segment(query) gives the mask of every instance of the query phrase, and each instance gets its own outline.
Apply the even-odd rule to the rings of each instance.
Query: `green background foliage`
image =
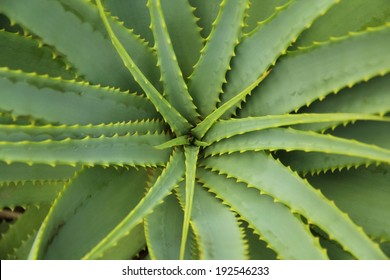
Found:
[[[108,0],[0,0],[0,230],[0,259],[132,259],[141,256],[150,259],[388,259],[390,255],[390,60],[390,8],[388,0],[146,0],[129,1]]]

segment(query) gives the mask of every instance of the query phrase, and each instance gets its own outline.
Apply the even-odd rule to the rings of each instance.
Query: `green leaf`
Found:
[[[50,125],[52,124],[44,125],[0,125],[0,141],[18,142],[19,141],[33,141],[56,140],[56,141],[63,140],[67,138],[76,139],[82,139],[86,137],[97,138],[101,137],[103,135],[109,137],[116,136],[123,136],[127,134],[149,134],[162,133],[164,130],[164,126],[162,122],[158,121],[136,121],[134,122],[125,122],[112,124],[86,125],[74,125],[70,126],[64,125]]]
[[[383,77],[377,77],[367,82],[360,83],[350,88],[345,88],[335,95],[329,95],[323,100],[314,102],[308,107],[300,109],[300,112],[309,113],[335,113],[339,112],[352,113],[377,114],[382,115],[390,111],[390,94],[388,94],[390,86],[390,75],[386,75]],[[330,127],[334,127],[340,124],[340,122],[329,122],[331,123],[319,124],[306,124],[297,126],[297,128],[307,130],[323,130]]]
[[[308,179],[312,185],[321,190],[325,196],[334,201],[338,207],[350,215],[351,219],[361,226],[372,238],[381,242],[390,241],[390,191],[389,187],[390,177],[390,167],[387,165],[382,166],[374,166],[367,168],[361,167],[355,170],[351,170],[332,173],[323,174],[315,176],[309,176]]]
[[[161,0],[161,7],[165,16],[165,19],[172,43],[174,51],[177,57],[177,59],[185,80],[186,81],[192,72],[194,66],[198,60],[203,46],[203,40],[200,34],[200,29],[196,23],[198,19],[194,16],[193,12],[194,8],[190,4],[188,0]]]
[[[189,138],[185,135],[184,135],[172,139],[159,145],[155,146],[155,148],[160,149],[165,149],[177,146],[180,146],[189,144]]]
[[[265,21],[275,13],[279,9],[290,0],[251,0],[250,10],[249,8],[247,14],[245,21],[245,25],[244,32],[249,33],[255,29],[261,22]]]
[[[350,252],[356,257],[360,259],[386,259],[386,257],[380,249],[378,245],[374,242],[342,212],[332,203],[328,200],[317,190],[313,189],[311,185],[273,158],[268,156],[264,153],[247,152],[242,154],[237,153],[218,157],[212,157],[207,159],[203,162],[208,168],[219,171],[260,190],[264,193],[269,195],[288,206],[294,212],[296,212],[306,217],[309,223],[316,224],[330,235],[330,238],[338,241],[343,245],[344,249]]]
[[[150,28],[150,14],[148,9],[146,5],[148,0],[127,1],[109,0],[104,0],[104,6],[111,12],[113,16],[119,17],[119,19],[127,28],[132,29],[135,34],[138,34],[149,43],[150,47],[154,42],[153,34]]]
[[[36,234],[42,222],[47,214],[49,210],[49,205],[43,204],[38,206],[32,206],[28,207],[21,217],[13,224],[10,227],[6,233],[1,236],[0,243],[0,257],[2,260],[7,259],[27,259],[28,254],[24,255],[24,253],[18,251],[26,245],[30,245]]]
[[[291,166],[292,169],[304,174],[309,173],[313,174],[329,171],[340,170],[346,168],[348,169],[352,167],[367,166],[377,163],[373,160],[370,160],[366,158],[350,157],[340,155],[309,152],[311,153],[297,151],[288,153],[278,152],[278,156],[286,165]],[[358,121],[357,123],[349,125],[345,127],[338,127],[333,131],[329,131],[329,133],[336,136],[355,140],[387,149],[390,149],[390,133],[389,124],[385,122]]]
[[[261,76],[253,83],[248,87],[228,101],[221,106],[210,114],[200,123],[196,127],[192,129],[194,135],[201,139],[220,117],[231,108],[238,103],[248,95],[262,80],[266,78],[269,72],[267,72]]]
[[[68,184],[55,202],[40,229],[34,242],[29,258],[38,259],[79,259],[105,237],[135,206],[144,194],[146,170],[141,169],[137,170],[133,169],[127,170],[122,168],[118,170],[111,168],[104,169],[100,167],[95,167],[83,171]],[[91,219],[94,216],[99,217],[98,221]]]
[[[145,217],[152,212],[155,207],[163,200],[182,179],[185,170],[184,157],[181,151],[175,151],[162,174],[156,182],[141,200],[123,220],[117,225],[94,247],[81,258],[86,259],[92,259],[103,258],[106,251],[113,247],[135,227],[142,222]]]
[[[280,149],[289,150],[302,150],[306,152],[318,152],[338,154],[366,158],[372,160],[383,162],[390,163],[390,150],[352,140],[336,137],[329,134],[321,134],[313,132],[300,131],[289,128],[274,128],[240,135],[227,139],[225,139],[207,148],[204,155],[212,155],[236,152],[243,152],[249,150],[276,150]]]
[[[317,99],[322,99],[331,92],[337,92],[347,86],[351,87],[358,82],[369,79],[378,75],[384,75],[389,71],[390,55],[388,48],[390,41],[390,24],[377,28],[370,29],[364,32],[351,35],[324,43],[299,51],[291,52],[280,60],[273,70],[271,75],[252,93],[252,97],[239,113],[240,117],[251,116],[258,116],[270,114],[281,114],[290,112],[310,103]]]
[[[222,120],[215,123],[206,134],[203,140],[210,143],[217,142],[225,138],[230,138],[230,137],[248,132],[289,125],[300,124],[329,122],[330,121],[337,121],[341,122],[358,120],[361,119],[390,121],[390,119],[371,115],[357,114],[331,113],[333,114],[295,114],[275,115],[271,115],[260,117],[252,117],[237,119]]]
[[[311,27],[303,32],[295,44],[294,47],[298,48],[310,45],[314,42],[328,41],[332,37],[339,37],[347,35],[349,33],[362,31],[369,27],[374,27],[383,25],[390,21],[390,10],[388,0],[372,0],[368,1],[364,0],[344,0],[335,5],[324,15],[316,20]]]
[[[186,168],[185,177],[185,199],[183,227],[181,240],[180,253],[180,259],[183,260],[185,256],[185,252],[186,248],[191,215],[193,207],[193,203],[195,183],[195,179],[197,167],[197,162],[199,151],[199,147],[195,146],[184,146],[185,158],[185,164]]]
[[[0,97],[2,101],[0,104],[0,110],[12,112],[12,116],[33,116],[36,118],[42,118],[51,122],[58,122],[66,124],[96,124],[135,120],[150,118],[155,118],[159,116],[151,104],[146,98],[109,88],[102,88],[98,86],[92,86],[84,82],[67,81],[34,74],[28,74],[18,71],[12,71],[6,68],[0,68]]]
[[[124,260],[133,259],[137,258],[140,252],[145,249],[146,243],[144,231],[144,227],[142,223],[140,223],[133,228],[125,237],[120,240],[116,246],[107,249],[100,259],[107,260]]]
[[[150,10],[152,23],[151,24],[155,39],[155,45],[158,55],[158,62],[161,69],[162,79],[164,86],[164,94],[168,102],[183,116],[192,123],[194,123],[198,115],[195,107],[190,96],[177,60],[172,44],[167,28],[165,18],[161,6],[161,0],[151,0],[147,2]],[[185,1],[179,1],[183,3]],[[171,0],[170,2],[175,2]]]
[[[0,185],[0,208],[6,207],[13,208],[17,206],[25,207],[33,205],[50,204],[56,198],[58,194],[63,188],[65,182],[57,181],[53,182],[43,182],[45,183],[33,182],[19,183],[15,184],[13,183],[5,185]]]
[[[75,78],[75,72],[66,61],[65,61],[60,57],[56,57],[56,54],[49,47],[41,45],[43,44],[35,39],[21,35],[0,30],[0,49],[2,50],[0,53],[0,67],[7,67],[16,70],[21,70],[25,72],[34,72],[40,74],[47,74],[53,77],[61,76],[65,79],[70,79]]]
[[[243,239],[243,233],[240,227],[234,212],[224,205],[216,198],[205,190],[198,182],[195,185],[193,201],[193,207],[191,215],[191,222],[197,241],[200,258],[208,260],[236,259],[240,260],[247,259],[247,250],[246,245]],[[179,198],[183,204],[187,204],[184,194],[184,187],[180,184],[178,191]]]
[[[151,259],[166,260],[178,260],[180,257],[180,249],[184,216],[183,212],[174,194],[171,194],[165,198],[163,203],[157,206],[153,212],[145,218],[145,233],[147,241],[148,249]],[[190,242],[187,242],[186,254],[184,259],[190,259],[190,247],[189,249]]]
[[[235,50],[236,55],[232,61],[231,65],[232,69],[227,76],[228,83],[224,92],[221,96],[222,104],[226,102],[249,85],[253,83],[258,77],[262,75],[275,63],[279,56],[285,53],[291,42],[295,41],[299,34],[316,18],[327,11],[337,0],[326,0],[320,1],[302,0],[290,1],[290,2],[278,9],[277,13],[263,22],[252,32],[244,37]],[[225,118],[229,115],[225,113]]]
[[[198,19],[198,25],[200,26],[201,30],[201,34],[203,38],[207,38],[211,32],[214,23],[219,11],[222,0],[188,0],[192,6],[196,8],[195,13],[195,14]]]
[[[329,133],[336,136],[349,139],[353,139],[359,141],[375,145],[388,149],[390,149],[390,123],[384,122],[362,121],[358,121],[357,123],[351,124],[345,127],[339,127]]]
[[[200,168],[198,172],[200,179],[207,187],[240,215],[256,233],[262,237],[274,251],[278,253],[278,257],[284,259],[326,259],[326,254],[301,221],[291,213],[290,209],[281,203],[274,202],[272,197],[260,193],[257,189],[249,188],[244,183],[238,183],[233,179],[228,179],[222,175],[218,175]]]
[[[347,156],[343,155],[333,154],[328,154],[317,152],[311,152],[291,151],[287,153],[283,151],[278,151],[277,155],[284,164],[285,165],[291,167],[295,171],[304,174],[304,175],[308,173],[312,174],[325,172],[329,171],[341,170],[345,168],[350,169],[351,167],[368,166],[375,163],[376,161],[365,158]]]
[[[61,165],[53,167],[52,166],[35,164],[30,166],[24,163],[20,163],[6,164],[0,161],[0,185],[12,183],[23,183],[29,181],[34,182],[63,181],[67,180],[73,176],[75,172],[79,171],[80,167],[62,166]]]
[[[13,20],[25,26],[35,34],[41,37],[44,43],[55,46],[58,51],[64,54],[71,63],[75,65],[80,74],[85,76],[88,80],[96,84],[101,84],[119,87],[123,89],[138,89],[138,87],[126,69],[115,51],[106,35],[105,30],[99,19],[97,8],[89,2],[73,0],[59,1],[41,0],[31,1],[25,0],[19,1],[5,0],[0,3],[0,12],[4,12]],[[115,33],[126,43],[128,49],[132,51],[136,63],[143,65],[142,70],[146,73],[152,73],[148,78],[157,82],[159,77],[156,70],[156,61],[151,52],[141,41],[128,30],[110,18]]]
[[[154,105],[168,123],[174,132],[178,133],[179,135],[187,132],[191,126],[186,119],[181,116],[180,113],[175,110],[161,95],[157,90],[144,75],[135,63],[120,41],[116,36],[104,12],[104,9],[102,5],[100,0],[97,0],[99,11],[102,19],[111,39],[113,44],[125,65],[132,74],[143,90]]]
[[[203,50],[200,58],[195,67],[193,72],[190,77],[189,84],[189,90],[202,117],[205,117],[215,110],[216,105],[219,99],[219,95],[222,91],[222,84],[226,82],[225,77],[226,73],[229,68],[230,60],[234,53],[234,48],[238,43],[241,36],[241,30],[243,26],[244,13],[248,5],[248,0],[224,0],[222,4],[214,26]]]
[[[102,136],[98,138],[93,138],[87,137],[80,140],[74,140],[69,138],[59,141],[47,140],[40,142],[23,141],[19,142],[0,142],[0,158],[7,163],[22,162],[29,164],[33,163],[55,165],[68,165],[75,166],[79,164],[90,165],[101,165],[105,166],[110,165],[140,165],[145,166],[154,165],[164,165],[168,159],[170,150],[160,150],[153,147],[167,141],[169,137],[163,134],[133,135],[127,134],[123,136],[115,135],[111,137]]]

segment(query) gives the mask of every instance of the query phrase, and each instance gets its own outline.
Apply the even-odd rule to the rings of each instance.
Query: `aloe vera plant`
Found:
[[[0,225],[0,258],[8,259],[131,259],[143,252],[150,259],[386,259],[390,256],[390,91],[390,8],[388,0],[170,0],[0,0],[0,204],[3,219]]]

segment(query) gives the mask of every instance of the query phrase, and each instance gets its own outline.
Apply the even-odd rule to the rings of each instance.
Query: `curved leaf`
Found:
[[[5,185],[0,185],[0,208],[6,207],[13,208],[16,206],[27,207],[27,206],[36,205],[48,204],[52,203],[64,186],[64,182],[58,181],[60,182],[54,181],[56,182],[44,182],[46,183],[32,182],[21,183],[15,184],[13,183]]]
[[[199,248],[200,259],[212,260],[231,259],[239,259],[237,260],[247,259],[247,250],[246,245],[243,239],[243,233],[239,226],[235,213],[231,211],[216,198],[205,190],[202,187],[198,182],[195,185],[193,201],[193,207],[191,215],[191,222]],[[184,190],[183,185],[180,185],[178,190],[179,199],[186,205],[186,200],[184,197]]]
[[[367,120],[390,121],[390,119],[371,115],[358,114],[331,113],[333,114],[295,114],[275,115],[271,115],[260,117],[252,117],[237,119],[222,120],[215,123],[206,134],[203,140],[209,143],[217,142],[225,138],[230,138],[230,137],[248,132],[283,126],[306,123],[320,123],[324,122],[337,121],[341,122],[358,120],[360,119]]]
[[[60,57],[56,57],[56,54],[48,47],[43,45],[38,40],[14,33],[7,32],[3,30],[0,30],[0,49],[2,50],[0,53],[0,67],[7,67],[14,70],[21,70],[25,72],[34,72],[40,74],[48,74],[53,77],[61,76],[65,79],[70,79],[75,78],[75,72],[66,61],[65,61]]]
[[[164,94],[168,102],[183,116],[192,123],[194,123],[198,115],[194,104],[193,104],[191,96],[189,95],[187,85],[186,85],[173,48],[171,40],[172,40],[168,33],[167,26],[162,10],[160,0],[148,0],[148,6],[150,10],[152,23],[151,24],[155,39],[155,45],[158,55],[158,60],[161,70],[162,79],[164,86]]]
[[[185,154],[185,163],[186,167],[185,178],[185,199],[183,227],[182,234],[180,252],[180,259],[183,260],[185,256],[185,253],[187,241],[191,215],[193,207],[193,203],[195,183],[195,179],[197,167],[197,162],[199,151],[199,147],[185,146],[184,150]]]
[[[106,251],[118,244],[122,238],[126,238],[126,235],[133,230],[136,226],[140,224],[147,215],[151,213],[154,209],[172,190],[182,179],[185,170],[184,157],[181,151],[175,151],[162,174],[155,183],[141,200],[122,221],[113,228],[101,241],[82,257],[84,259],[95,259],[103,257]]]
[[[221,96],[222,104],[226,102],[253,82],[267,71],[269,67],[275,63],[279,56],[285,53],[291,42],[295,41],[298,36],[315,18],[324,13],[339,0],[325,0],[321,1],[301,0],[289,1],[285,6],[280,7],[275,14],[260,25],[252,32],[244,37],[236,49],[236,55],[232,61],[231,65],[232,69],[227,76],[228,82],[223,94]],[[229,115],[225,113],[225,118]],[[234,111],[230,109],[229,113]]]
[[[280,203],[274,202],[272,197],[261,193],[257,190],[253,188],[248,188],[245,184],[236,182],[232,179],[228,179],[222,175],[218,175],[200,168],[198,172],[201,180],[208,188],[226,203],[232,207],[248,224],[248,226],[255,229],[255,233],[259,234],[268,244],[268,246],[278,253],[278,257],[284,259],[326,259],[326,254],[301,221],[284,205]]]
[[[390,240],[390,170],[389,166],[377,166],[379,167],[361,168],[353,170],[330,173],[307,177],[313,186],[320,189],[324,194],[328,198],[335,201],[336,205],[341,209],[350,215],[351,219],[363,227],[366,232],[373,238],[382,242]]]
[[[102,19],[112,41],[112,43],[116,49],[126,67],[131,72],[135,79],[139,84],[156,108],[162,115],[167,122],[171,126],[172,130],[180,135],[186,133],[191,126],[186,119],[181,116],[179,112],[172,107],[161,95],[157,90],[144,75],[139,68],[135,63],[120,41],[115,34],[104,12],[104,9],[102,5],[100,0],[97,0],[99,11]]]
[[[157,206],[153,212],[145,218],[145,234],[149,252],[151,259],[166,260],[178,260],[180,257],[180,251],[184,214],[174,194],[171,194],[165,198],[163,203]],[[184,259],[189,259],[190,257],[189,242],[188,242]]]
[[[169,150],[160,150],[153,147],[166,141],[170,138],[165,134],[133,135],[127,134],[123,136],[115,135],[111,137],[102,136],[98,138],[93,138],[87,137],[80,140],[74,140],[69,138],[59,141],[47,140],[40,142],[20,141],[22,142],[0,142],[0,158],[7,163],[18,162],[23,162],[29,164],[44,164],[55,165],[59,164],[75,166],[79,164],[90,165],[101,165],[105,166],[112,165],[139,165],[143,166],[150,165],[164,165],[169,156]]]
[[[201,30],[201,34],[203,38],[207,38],[211,32],[213,24],[214,23],[219,11],[222,0],[188,0],[191,4],[192,6],[196,8],[195,13],[198,19],[198,25],[200,26]]]
[[[0,68],[0,97],[2,101],[0,104],[0,110],[12,112],[12,116],[32,116],[39,119],[42,118],[51,122],[58,122],[66,124],[98,124],[142,119],[147,118],[156,118],[159,116],[149,101],[145,98],[132,94],[121,92],[114,89],[92,86],[87,83],[55,79],[44,76],[38,76],[35,74],[28,74],[18,71],[12,71],[6,68]]]
[[[161,0],[161,5],[165,18],[165,19],[172,43],[174,51],[177,57],[178,63],[185,79],[186,82],[193,70],[193,68],[199,58],[201,50],[203,46],[203,40],[200,34],[200,29],[196,23],[198,19],[194,16],[193,12],[194,8],[190,5],[189,0]],[[207,2],[213,2],[212,0]]]
[[[243,152],[249,150],[275,150],[280,149],[289,150],[302,150],[306,152],[320,152],[338,154],[359,157],[382,162],[390,163],[390,150],[367,144],[353,140],[336,137],[329,134],[322,134],[296,130],[289,128],[274,128],[240,135],[227,139],[225,139],[207,148],[204,155],[212,155],[236,152]]]
[[[75,172],[79,171],[80,167],[62,166],[61,165],[53,167],[52,166],[35,164],[30,166],[24,163],[20,163],[6,164],[0,161],[0,185],[12,183],[23,183],[28,181],[35,182],[61,181],[65,181],[69,179],[73,176]]]
[[[341,0],[338,4],[333,6],[326,14],[316,20],[309,29],[305,30],[299,37],[294,46],[298,48],[310,45],[314,42],[328,41],[332,37],[339,37],[344,36],[351,32],[355,32],[362,31],[369,27],[373,27],[380,26],[390,21],[389,4],[387,0],[372,0],[368,1],[364,0]]]
[[[301,113],[337,113],[339,112],[354,113],[375,114],[384,115],[390,111],[390,96],[389,92],[390,84],[390,75],[386,75],[383,77],[377,77],[372,79],[367,82],[360,83],[352,87],[344,89],[335,95],[329,95],[323,100],[314,102],[308,107],[299,109]],[[340,124],[340,122],[329,122],[331,123],[319,124],[308,124],[295,126],[298,128],[306,130],[323,130],[330,127],[334,127]]]
[[[237,153],[218,157],[211,157],[206,159],[203,163],[209,168],[236,178],[236,179],[256,188],[269,195],[288,206],[293,211],[304,215],[310,223],[316,224],[328,233],[332,239],[339,241],[347,251],[351,252],[355,256],[360,259],[386,259],[386,257],[380,249],[378,245],[371,240],[364,232],[361,228],[357,227],[351,220],[328,200],[318,191],[312,188],[310,184],[302,179],[297,175],[277,161],[263,153],[246,152],[242,154]]]
[[[255,29],[261,22],[265,21],[276,12],[276,10],[286,4],[290,0],[251,0],[250,10],[248,8],[247,15],[245,21],[244,33],[249,33]]]
[[[37,259],[78,259],[80,258],[107,235],[128,213],[138,202],[144,193],[146,171],[131,169],[131,170],[108,168],[94,167],[83,171],[68,184],[56,200],[41,227],[34,242],[29,258]],[[100,217],[98,221],[91,219],[91,215]]]
[[[132,78],[130,74],[126,69],[115,51],[106,35],[104,28],[99,19],[99,15],[97,9],[90,2],[73,0],[61,1],[39,0],[34,1],[24,0],[19,1],[5,0],[0,2],[0,11],[5,13],[13,20],[25,26],[34,33],[41,37],[44,42],[55,47],[61,53],[65,54],[67,58],[77,69],[81,75],[85,75],[88,80],[94,83],[120,87],[123,89],[138,89],[137,85]],[[154,81],[159,76],[153,73],[153,69],[156,74],[155,59],[149,49],[130,32],[116,22],[110,19],[114,27],[115,33],[120,34],[120,38],[126,41],[126,44],[136,57],[135,61],[143,66],[142,70],[146,73],[152,73],[149,78]]]
[[[97,138],[103,136],[111,137],[116,135],[121,136],[128,134],[151,134],[162,133],[164,130],[164,126],[162,122],[158,121],[138,121],[134,122],[120,123],[111,124],[89,125],[74,125],[70,126],[64,125],[0,125],[0,141],[7,141],[11,142],[26,141],[63,140],[67,138],[76,139],[82,139],[86,137]]]
[[[367,31],[332,40],[300,51],[295,51],[282,58],[274,68],[271,75],[254,92],[239,114],[241,117],[250,116],[258,116],[270,114],[284,114],[310,104],[317,99],[322,99],[331,92],[336,92],[345,87],[351,87],[358,82],[369,79],[378,75],[384,75],[389,71],[390,55],[388,48],[390,41],[390,24],[384,26],[367,30]]]
[[[241,30],[243,26],[244,13],[248,5],[248,0],[224,0],[221,5],[216,21],[203,49],[199,60],[195,66],[189,80],[189,90],[202,117],[205,117],[215,110],[219,95],[222,90],[222,84],[226,82],[225,77],[226,73],[229,68],[230,60],[234,53],[234,47],[238,44],[241,34]]]
[[[0,249],[0,258],[4,260],[5,259],[26,259],[28,255],[28,251],[31,247],[32,243],[39,228],[41,224],[48,212],[50,207],[46,204],[42,204],[28,207],[21,217],[12,225],[10,227],[6,233],[1,236]]]

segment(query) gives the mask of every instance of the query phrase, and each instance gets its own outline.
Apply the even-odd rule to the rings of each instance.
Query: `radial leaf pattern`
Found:
[[[155,259],[388,259],[389,225],[390,175],[390,38],[389,7],[386,0],[279,0],[144,0],[140,1],[108,0],[0,0],[0,258],[7,259],[131,259],[142,255]]]

